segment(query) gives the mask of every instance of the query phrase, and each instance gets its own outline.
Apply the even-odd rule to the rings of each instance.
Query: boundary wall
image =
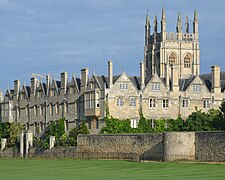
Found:
[[[75,158],[98,159],[128,159],[136,161],[152,160],[163,161],[177,161],[182,160],[212,162],[225,162],[225,130],[220,132],[172,132],[160,133],[138,134],[129,134],[107,135],[79,135],[77,141],[77,147],[53,147],[52,149],[44,150],[29,146],[27,158]],[[20,149],[6,147],[0,151],[0,157],[5,158],[10,158],[21,157]]]

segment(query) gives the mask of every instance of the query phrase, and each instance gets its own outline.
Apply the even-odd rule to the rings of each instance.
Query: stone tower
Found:
[[[176,32],[167,32],[166,27],[166,14],[164,8],[162,9],[161,26],[161,32],[158,32],[158,26],[157,17],[155,14],[154,23],[154,30],[152,34],[150,32],[151,27],[148,12],[146,16],[145,33],[144,61],[145,69],[145,75],[147,78],[156,73],[162,78],[165,78],[166,74],[166,71],[170,71],[167,73],[171,76],[171,69],[174,64],[178,67],[178,75],[179,79],[182,78],[188,78],[192,75],[199,75],[200,71],[200,55],[198,35],[198,19],[197,10],[194,11],[193,31],[194,32],[190,33],[189,26],[189,22],[188,17],[186,17],[185,28],[185,32],[182,31],[182,24],[181,15],[179,12],[177,21]],[[166,68],[168,64],[170,68]]]

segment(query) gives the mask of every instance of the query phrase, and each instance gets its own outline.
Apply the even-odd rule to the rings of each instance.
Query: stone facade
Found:
[[[162,9],[161,32],[158,32],[157,25],[157,18],[155,18],[154,25],[154,31],[152,35],[150,33],[151,25],[147,14],[146,18],[145,35],[144,61],[140,63],[140,76],[129,76],[124,72],[119,75],[113,75],[113,64],[110,60],[108,63],[108,76],[103,75],[99,76],[94,74],[91,77],[87,68],[82,69],[79,77],[72,76],[70,80],[67,72],[61,73],[61,79],[57,80],[49,75],[43,77],[47,79],[44,81],[42,76],[34,75],[31,79],[29,86],[21,85],[19,80],[14,80],[14,88],[6,90],[5,95],[0,97],[0,122],[15,122],[22,123],[26,128],[31,130],[36,134],[42,132],[48,124],[61,118],[65,118],[65,129],[68,130],[79,125],[80,121],[86,121],[91,133],[98,133],[104,125],[104,120],[106,108],[113,117],[120,119],[132,119],[136,128],[139,118],[140,109],[144,116],[149,119],[157,119],[162,118],[166,119],[173,118],[180,116],[185,119],[197,108],[205,112],[212,108],[218,108],[224,99],[225,79],[225,73],[220,71],[220,66],[212,66],[212,72],[208,74],[200,75],[200,52],[198,34],[198,19],[197,12],[194,13],[193,30],[192,35],[189,31],[189,26],[188,17],[186,20],[186,30],[184,34],[181,30],[182,25],[180,15],[178,16],[177,29],[177,33],[171,33],[166,31],[166,17],[165,10]]]

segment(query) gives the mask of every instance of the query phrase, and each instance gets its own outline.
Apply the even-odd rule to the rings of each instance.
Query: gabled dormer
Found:
[[[95,75],[91,76],[93,77],[88,81],[87,89],[86,90],[88,91],[96,89],[101,89],[101,85],[99,81],[97,76]]]
[[[71,81],[69,85],[69,93],[72,94],[76,94],[80,92],[77,80],[79,80],[74,76],[73,76]]]
[[[198,75],[196,76],[192,76],[188,81],[187,79],[186,85],[184,85],[183,91],[187,91],[185,92],[192,94],[192,98],[194,96],[199,96],[200,94],[202,95],[206,95],[206,93],[210,94],[210,90],[209,88],[203,79]]]
[[[49,96],[58,96],[59,94],[59,89],[61,85],[61,83],[60,82],[55,80],[54,78],[50,86],[49,92]]]
[[[22,100],[29,99],[30,95],[29,97],[30,93],[30,87],[25,85],[26,84],[24,84],[21,90],[19,98],[21,99],[19,100]]]
[[[139,89],[138,90],[139,84],[139,82],[135,80],[135,78],[130,77],[124,72],[118,77],[116,77],[114,83],[112,84],[114,84],[112,88],[113,91],[113,89],[118,90],[122,93],[125,92],[125,93],[129,91],[138,91]]]
[[[46,86],[45,84],[41,82],[41,84],[40,82],[36,90],[36,98],[42,98],[46,96],[46,90],[45,92]]]
[[[8,101],[12,100],[12,91],[14,90],[7,89],[7,90],[4,97],[4,101]]]
[[[168,90],[165,83],[165,80],[159,77],[159,75],[155,73],[156,74],[153,74],[148,80],[147,78],[146,85],[143,89],[143,93],[163,94],[161,93],[163,92],[167,92]]]

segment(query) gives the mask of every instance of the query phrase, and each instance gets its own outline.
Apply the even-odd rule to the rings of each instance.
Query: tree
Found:
[[[196,112],[194,112],[189,116],[185,122],[184,126],[184,130],[189,131],[212,131],[216,129],[214,128],[213,127],[213,118],[210,118],[210,117],[207,113],[203,112],[200,110],[196,110]]]
[[[18,145],[19,141],[19,137],[22,132],[22,128],[23,129],[21,124],[17,123],[13,123],[11,124],[10,125],[10,126],[8,130],[9,132],[9,146],[13,147]]]

